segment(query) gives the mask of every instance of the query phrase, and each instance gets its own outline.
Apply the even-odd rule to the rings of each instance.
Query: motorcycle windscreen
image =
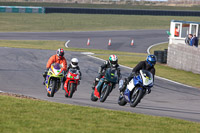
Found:
[[[142,78],[143,82],[144,87],[145,86],[149,86],[147,85],[153,84],[153,77],[152,73],[146,70],[140,70],[140,74]]]
[[[107,81],[115,83],[118,81],[117,70],[115,69],[108,68],[106,71],[105,77]]]
[[[69,73],[70,72],[74,74],[78,74],[78,70],[76,69],[69,69]]]
[[[59,76],[62,72],[61,68],[62,68],[60,64],[58,63],[53,63],[51,66],[51,68],[52,72],[56,75],[54,76]]]

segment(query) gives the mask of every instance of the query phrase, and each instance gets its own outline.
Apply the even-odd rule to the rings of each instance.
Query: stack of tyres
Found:
[[[157,62],[162,63],[167,63],[167,49],[163,50],[165,51],[154,51],[154,54],[157,58]]]
[[[165,49],[164,52],[163,59],[163,63],[167,63],[167,55],[168,49]]]
[[[157,59],[158,57],[158,51],[154,51],[154,55],[155,55]]]
[[[164,51],[158,51],[158,55],[157,59],[159,63],[163,63],[163,61]]]

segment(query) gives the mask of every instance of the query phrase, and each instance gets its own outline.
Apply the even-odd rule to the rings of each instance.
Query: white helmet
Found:
[[[114,68],[117,64],[118,62],[118,59],[116,55],[110,55],[109,60],[109,61]]]
[[[78,66],[78,59],[76,58],[72,58],[71,60],[71,64],[72,68],[74,68]]]

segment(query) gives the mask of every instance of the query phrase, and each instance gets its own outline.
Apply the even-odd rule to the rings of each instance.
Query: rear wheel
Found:
[[[99,99],[94,96],[94,91],[93,89],[91,96],[91,101],[95,101],[94,102],[98,100]]]
[[[100,102],[104,102],[107,98],[109,94],[110,90],[110,88],[107,84],[104,88],[104,85],[102,89],[101,89]]]
[[[134,95],[134,91],[131,97],[130,106],[132,107],[136,107],[138,103],[139,103],[142,98],[144,93],[143,94],[143,89],[142,89],[138,87],[135,89],[138,90]]]

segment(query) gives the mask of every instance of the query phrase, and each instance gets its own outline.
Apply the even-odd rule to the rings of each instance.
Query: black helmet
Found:
[[[59,57],[63,57],[64,55],[64,49],[61,49],[61,48],[57,50],[57,56]]]

